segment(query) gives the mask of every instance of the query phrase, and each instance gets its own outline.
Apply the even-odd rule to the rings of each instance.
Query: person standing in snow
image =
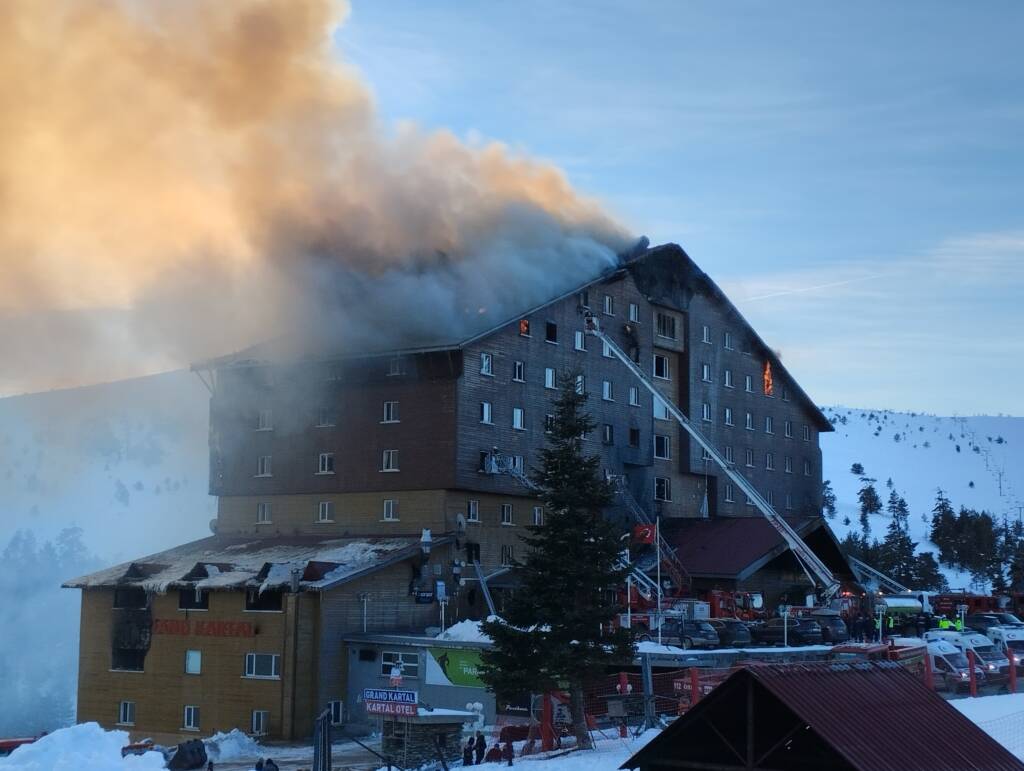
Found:
[[[471,736],[465,745],[463,751],[463,766],[469,766],[473,765],[474,757],[474,738]]]
[[[483,762],[486,750],[486,745],[484,736],[482,732],[478,730],[475,735],[475,764],[479,765]]]

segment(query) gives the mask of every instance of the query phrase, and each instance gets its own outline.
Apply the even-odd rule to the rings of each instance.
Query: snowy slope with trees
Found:
[[[959,564],[942,564],[942,571],[952,588],[987,588],[1013,579],[1009,567],[1016,559],[1024,534],[1024,461],[1024,418],[1000,416],[953,417],[824,406],[823,411],[836,428],[834,433],[821,435],[825,475],[836,497],[836,512],[830,523],[840,538],[849,535],[863,536],[866,518],[868,541],[883,541],[889,533],[892,514],[889,500],[894,497],[893,508],[901,512],[900,500],[905,501],[907,511],[897,515],[905,522],[904,534],[922,550],[951,558]],[[948,502],[947,531],[937,544],[931,541],[933,515],[940,489]],[[862,517],[864,489],[871,486],[878,495],[878,510],[867,501],[868,516]]]

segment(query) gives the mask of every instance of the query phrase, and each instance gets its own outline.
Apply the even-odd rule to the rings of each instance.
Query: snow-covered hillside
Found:
[[[0,550],[18,528],[32,529],[40,541],[52,539],[61,529],[73,525],[83,528],[85,546],[105,560],[134,557],[208,534],[208,523],[215,513],[215,500],[208,495],[208,393],[194,374],[179,372],[86,387],[0,399]]]
[[[821,408],[836,428],[834,433],[821,435],[825,479],[830,480],[837,497],[837,517],[830,523],[840,538],[849,530],[860,531],[857,493],[862,484],[859,476],[850,472],[852,464],[861,463],[865,475],[876,479],[876,487],[884,503],[888,497],[887,481],[891,479],[895,490],[906,499],[910,508],[910,534],[922,550],[935,548],[926,540],[937,490],[941,488],[957,510],[961,506],[990,512],[996,519],[1024,517],[1024,418],[1003,416],[951,417],[838,407]],[[890,518],[884,511],[871,519],[872,537],[883,538]],[[963,576],[946,571],[952,586],[963,586]],[[850,526],[844,525],[844,518],[849,518]]]

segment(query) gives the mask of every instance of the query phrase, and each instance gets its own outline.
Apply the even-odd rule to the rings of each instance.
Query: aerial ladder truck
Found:
[[[611,354],[622,362],[637,379],[655,398],[663,403],[668,411],[694,441],[698,443],[723,472],[747,497],[785,541],[812,584],[827,604],[839,591],[840,583],[828,568],[807,545],[799,535],[768,503],[752,484],[730,464],[711,442],[694,426],[686,415],[668,398],[660,392],[645,372],[609,337],[603,332],[596,316],[588,309],[583,308],[585,333],[601,340]]]

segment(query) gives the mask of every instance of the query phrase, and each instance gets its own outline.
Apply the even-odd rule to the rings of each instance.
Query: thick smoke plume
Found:
[[[105,0],[7,0],[0,28],[0,219],[0,319],[5,367],[0,392],[120,377],[177,365],[317,324],[331,328],[342,346],[382,318],[371,310],[392,312],[387,327],[402,332],[428,319],[458,332],[472,314],[498,316],[610,265],[627,239],[595,203],[576,194],[556,168],[511,154],[501,145],[468,146],[447,132],[426,133],[408,124],[389,131],[378,123],[368,89],[330,41],[348,8],[329,0]]]

